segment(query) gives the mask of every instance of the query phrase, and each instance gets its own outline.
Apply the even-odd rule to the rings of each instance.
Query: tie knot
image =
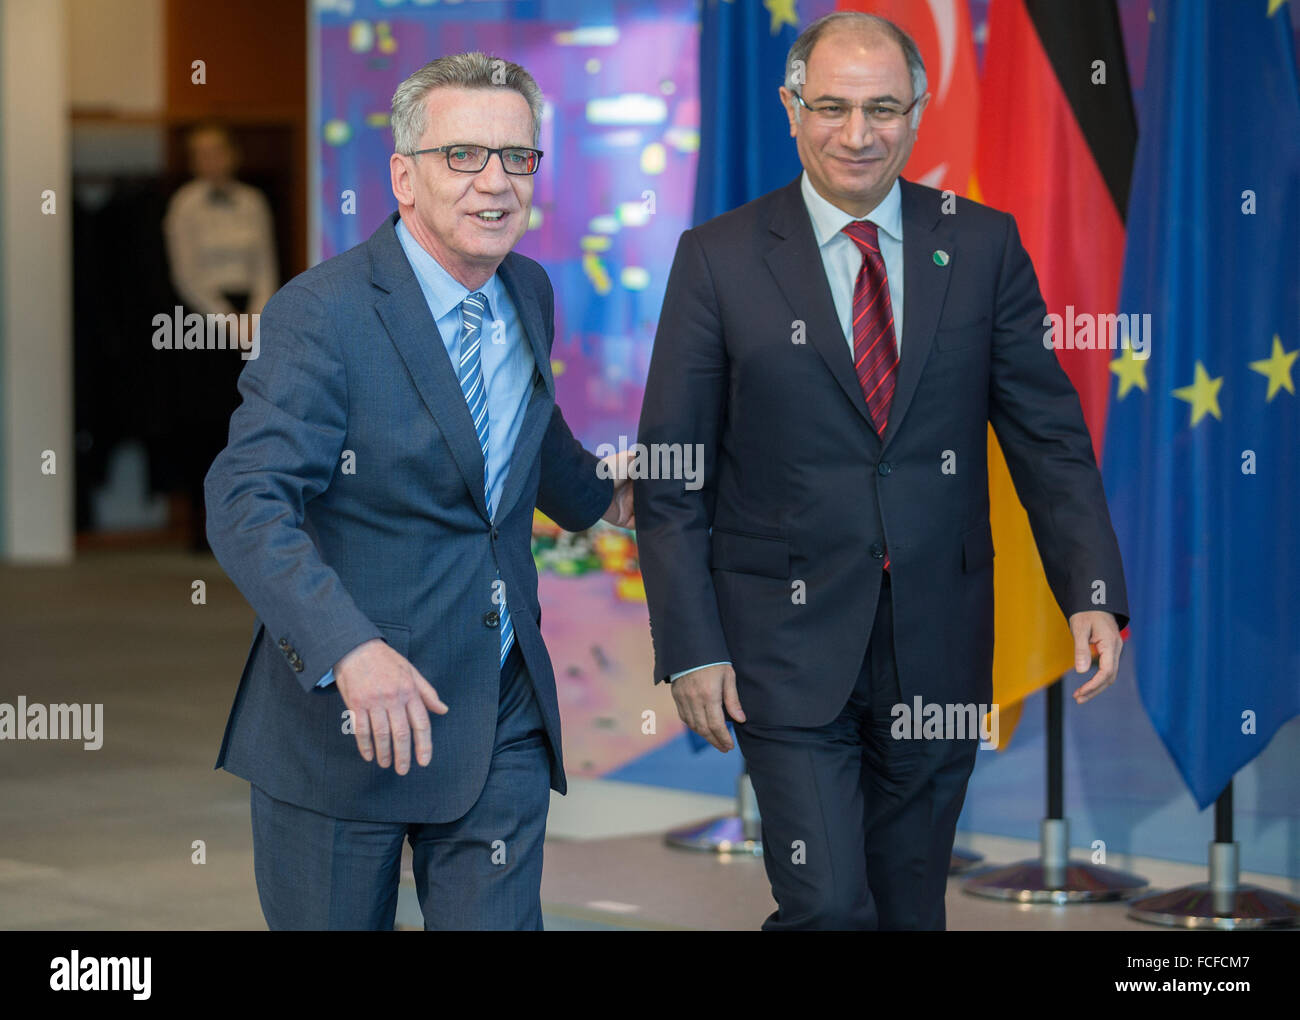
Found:
[[[476,326],[481,322],[486,304],[486,296],[481,292],[476,292],[466,296],[461,305],[462,319],[466,324]]]
[[[846,234],[865,252],[879,254],[879,246],[877,225],[869,221],[864,220],[850,222],[841,231]]]

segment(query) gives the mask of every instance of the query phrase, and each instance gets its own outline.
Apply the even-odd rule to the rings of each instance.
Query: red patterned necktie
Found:
[[[854,287],[852,328],[855,371],[864,395],[869,414],[878,434],[883,437],[896,382],[898,359],[893,316],[884,261],[880,251],[876,224],[855,220],[842,229],[862,251],[863,259]],[[884,569],[889,569],[889,557],[885,555]]]

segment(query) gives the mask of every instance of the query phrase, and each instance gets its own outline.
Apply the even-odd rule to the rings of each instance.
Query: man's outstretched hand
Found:
[[[731,749],[733,743],[727,727],[723,709],[734,721],[744,723],[746,718],[738,698],[734,668],[729,664],[725,663],[699,668],[681,676],[670,684],[679,716],[688,727],[724,753]]]
[[[1076,703],[1083,704],[1112,684],[1116,676],[1123,643],[1114,615],[1104,611],[1086,611],[1072,614],[1068,621],[1074,639],[1075,651],[1075,667],[1077,672],[1086,673],[1091,664],[1090,644],[1096,644],[1098,651],[1098,669],[1093,678],[1073,692]]]
[[[603,520],[622,528],[633,529],[635,525],[633,505],[633,487],[628,476],[628,468],[633,456],[632,451],[624,450],[601,459],[605,467],[602,476],[613,478],[614,492],[610,506],[602,516]]]
[[[421,766],[429,765],[432,755],[431,729],[428,711],[444,714],[449,710],[439,698],[437,692],[410,662],[381,639],[373,639],[355,647],[334,666],[334,678],[345,704],[353,713],[356,742],[361,756],[368,762],[377,756],[380,767],[387,768],[395,756],[397,774],[404,775],[410,769],[411,737],[414,733],[416,759]]]

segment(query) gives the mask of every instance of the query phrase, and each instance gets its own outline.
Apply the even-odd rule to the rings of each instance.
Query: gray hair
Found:
[[[505,87],[520,93],[527,101],[532,114],[534,147],[540,138],[543,109],[543,96],[533,77],[520,65],[476,51],[445,56],[429,62],[403,81],[393,95],[391,121],[395,151],[402,154],[409,154],[417,149],[426,127],[425,102],[429,92],[436,88],[451,87],[482,89]]]
[[[793,43],[787,56],[784,85],[791,90],[804,82],[796,80],[795,66],[802,68],[805,74],[809,58],[815,45],[826,31],[837,26],[872,29],[890,38],[901,47],[910,74],[914,100],[926,91],[927,78],[921,53],[911,36],[894,23],[882,17],[857,11],[836,11],[820,18],[808,25]],[[916,128],[921,110],[914,107],[909,117],[911,127]],[[795,118],[799,118],[799,104],[795,104]]]

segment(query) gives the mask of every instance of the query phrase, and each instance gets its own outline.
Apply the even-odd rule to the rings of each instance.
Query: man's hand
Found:
[[[735,721],[743,723],[746,719],[738,698],[734,669],[728,663],[701,668],[685,674],[670,684],[679,716],[685,724],[725,754],[733,745],[723,710]]]
[[[372,639],[353,649],[334,666],[334,678],[346,706],[353,712],[356,742],[362,758],[369,762],[377,755],[380,766],[386,769],[395,753],[397,774],[404,775],[409,770],[411,735],[414,731],[417,762],[422,766],[429,764],[432,754],[431,730],[428,711],[446,714],[448,708],[439,698],[436,691],[410,662],[381,639]]]
[[[1091,664],[1090,644],[1097,644],[1099,661],[1097,672],[1091,680],[1074,691],[1073,696],[1078,704],[1084,703],[1113,683],[1116,675],[1123,644],[1114,614],[1103,611],[1087,611],[1071,614],[1068,622],[1074,638],[1075,650],[1075,667],[1077,672],[1086,673]]]
[[[612,477],[614,486],[613,498],[607,511],[602,515],[602,519],[619,527],[630,529],[635,527],[633,504],[633,489],[628,474],[628,466],[633,457],[633,451],[626,450],[603,457],[601,463],[606,465],[601,477]]]

